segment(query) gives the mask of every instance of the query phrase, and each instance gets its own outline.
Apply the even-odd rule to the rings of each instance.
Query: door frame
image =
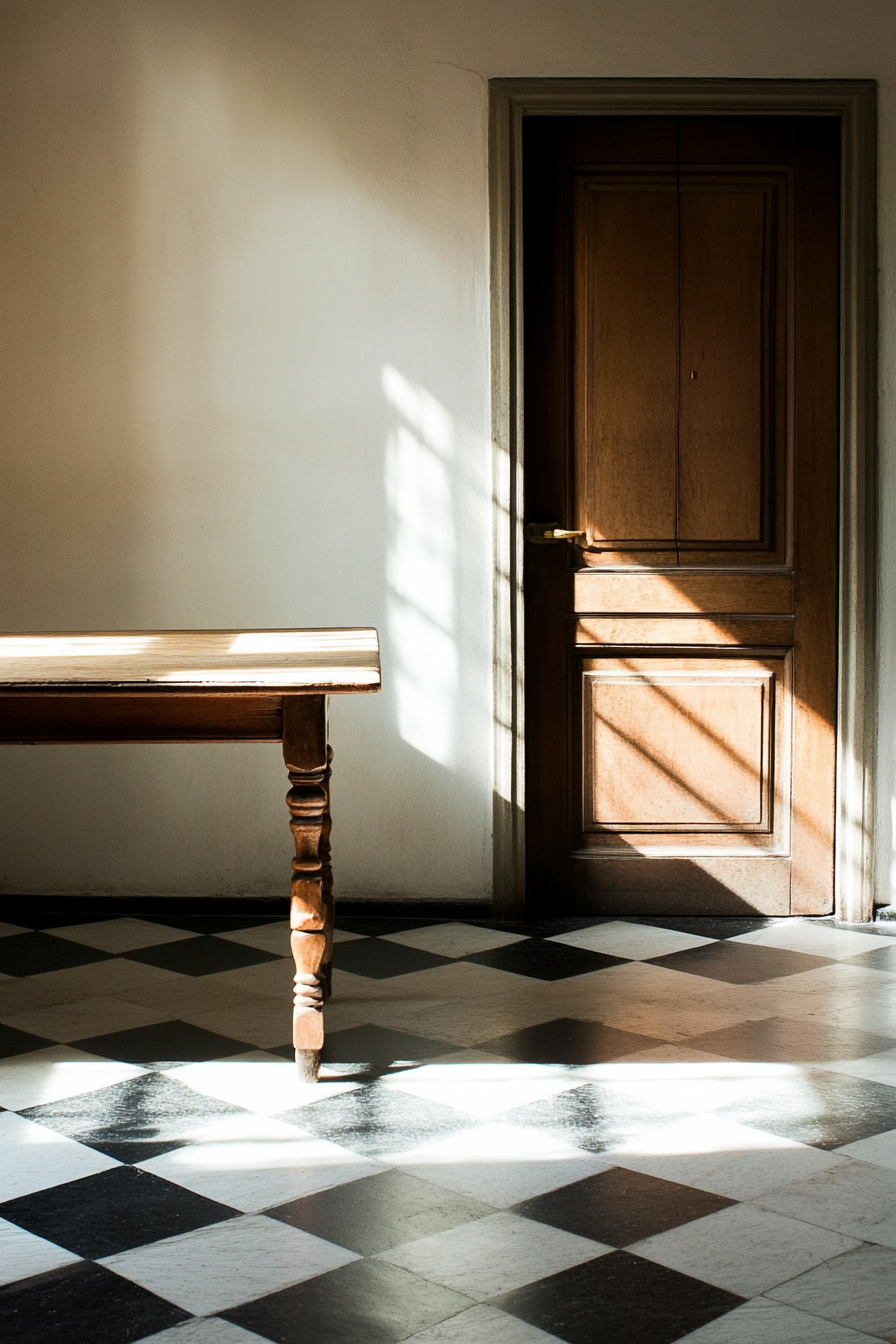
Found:
[[[836,115],[841,123],[841,190],[838,671],[835,873],[835,917],[857,923],[873,919],[874,891],[872,842],[876,693],[877,488],[877,151],[877,83],[873,80],[505,78],[490,80],[489,173],[490,214],[494,567],[494,908],[507,919],[525,910],[525,782],[523,548],[522,515],[523,485],[522,120],[527,115],[693,116],[698,115]]]

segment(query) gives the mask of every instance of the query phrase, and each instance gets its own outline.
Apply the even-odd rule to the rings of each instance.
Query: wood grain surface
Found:
[[[0,695],[6,688],[39,687],[152,688],[155,693],[187,687],[223,690],[258,687],[271,691],[345,693],[376,691],[380,685],[379,645],[376,630],[368,628],[335,629],[214,630],[36,633],[0,635]]]

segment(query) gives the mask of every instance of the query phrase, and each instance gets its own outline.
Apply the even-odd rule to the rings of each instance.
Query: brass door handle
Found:
[[[587,537],[586,530],[566,530],[561,528],[555,523],[528,523],[524,530],[525,539],[535,544],[554,544],[564,540],[573,540]]]

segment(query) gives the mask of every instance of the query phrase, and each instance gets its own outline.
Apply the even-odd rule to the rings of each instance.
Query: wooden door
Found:
[[[833,118],[689,118],[531,117],[524,124],[525,544],[527,888],[531,908],[582,912],[820,914],[832,910],[835,770],[837,553],[839,122]],[[574,541],[546,538],[554,529],[579,532]]]

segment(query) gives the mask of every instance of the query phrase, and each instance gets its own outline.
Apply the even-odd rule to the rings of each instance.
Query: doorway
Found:
[[[519,907],[523,886],[531,912],[634,914],[830,913],[844,857],[836,852],[837,771],[844,727],[844,652],[842,558],[838,509],[843,507],[844,436],[837,386],[842,376],[841,108],[780,116],[761,109],[690,107],[576,107],[567,86],[566,116],[544,106],[520,113],[514,196],[519,209],[516,373],[521,401],[516,452],[524,487],[510,509],[526,527],[516,555],[521,607],[514,652],[525,673],[525,701],[515,678],[518,752],[516,808],[497,798],[498,864],[515,848],[516,892],[503,876],[504,908]],[[868,899],[866,883],[852,880],[852,898]]]

